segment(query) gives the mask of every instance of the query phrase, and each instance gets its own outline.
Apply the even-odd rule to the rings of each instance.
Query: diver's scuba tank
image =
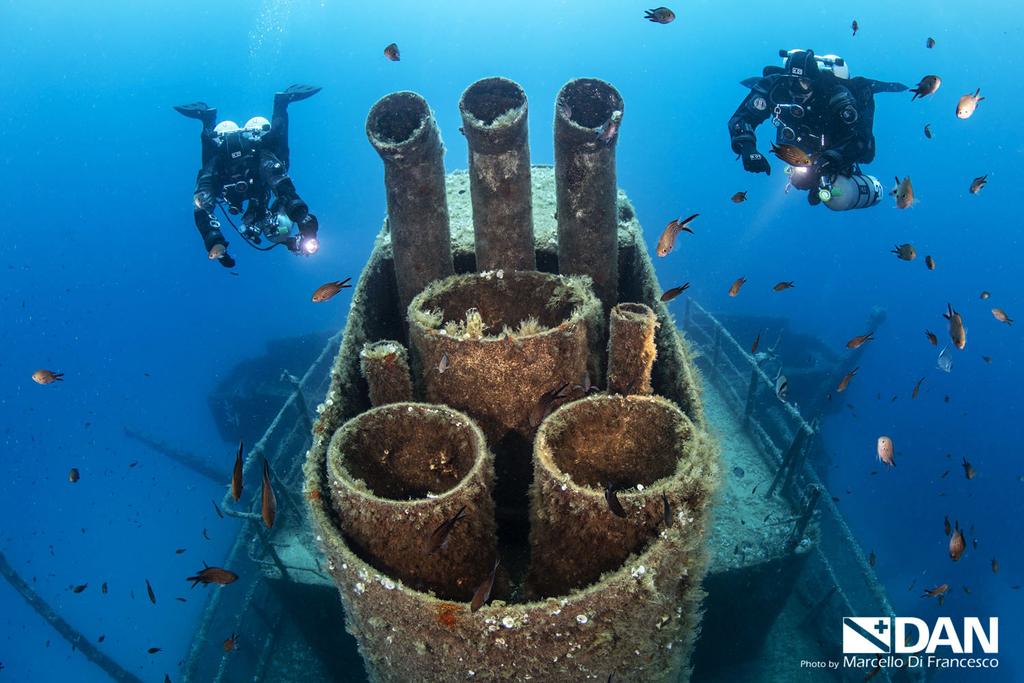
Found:
[[[844,211],[854,209],[866,208],[876,205],[881,199],[884,190],[879,180],[873,176],[858,173],[850,176],[842,175],[835,176],[827,183],[824,178],[818,191],[818,195],[824,205],[835,211]]]

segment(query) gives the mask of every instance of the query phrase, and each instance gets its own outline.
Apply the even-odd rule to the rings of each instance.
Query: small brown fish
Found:
[[[908,243],[903,243],[905,244],[895,246],[891,253],[895,254],[900,260],[911,261],[916,258],[916,251],[912,244]]]
[[[663,507],[663,522],[666,528],[671,528],[674,523],[674,517],[672,507],[668,499],[666,494],[663,493],[662,497]]]
[[[654,9],[645,10],[644,19],[648,20],[654,23],[664,24],[668,24],[675,20],[676,16],[672,10],[666,7],[659,7]]]
[[[892,439],[887,436],[880,436],[877,441],[877,456],[879,461],[890,467],[895,467],[894,452],[894,447]]]
[[[974,178],[970,185],[969,189],[970,193],[976,195],[984,188],[987,183],[987,174],[979,177]]]
[[[311,301],[316,303],[328,301],[335,296],[342,290],[351,287],[349,283],[352,278],[346,278],[341,281],[335,281],[326,283],[317,288],[312,295]]]
[[[845,375],[839,383],[836,390],[839,394],[843,392],[848,388],[849,383],[856,374],[860,367],[856,367]]]
[[[999,308],[992,308],[991,312],[994,318],[998,321],[1010,325],[1014,324],[1011,318],[1010,319],[1003,309]]]
[[[982,356],[982,360],[987,364],[991,364],[992,362],[992,357],[988,356]]]
[[[731,202],[738,204],[742,203],[746,201],[748,192],[746,191],[742,191],[734,193],[731,198]]]
[[[103,582],[101,586],[101,593],[103,594],[107,594],[108,592],[108,587],[107,582]]]
[[[868,333],[868,334],[857,336],[851,339],[846,344],[847,349],[855,349],[874,339],[873,333]]]
[[[64,373],[56,372],[44,369],[39,369],[32,374],[32,380],[41,385],[47,385],[59,381],[63,381]]]
[[[740,290],[747,280],[745,277],[740,277],[732,284],[730,288],[728,293],[730,297],[735,297],[739,294]]]
[[[992,558],[991,563],[991,568],[993,573],[998,573],[999,569],[999,564],[997,559],[996,558]]]
[[[915,200],[913,187],[911,181],[910,176],[907,176],[901,181],[897,175],[896,180],[896,185],[891,193],[895,198],[897,209],[904,209],[913,205]]]
[[[930,124],[925,124],[924,129],[924,134],[927,139],[932,139],[933,135]]]
[[[812,159],[805,151],[795,145],[784,143],[778,145],[772,142],[770,151],[776,155],[779,159],[795,167],[806,167],[812,165]]]
[[[693,234],[693,230],[688,225],[700,215],[694,214],[684,220],[674,219],[666,226],[657,243],[656,252],[657,256],[662,257],[667,256],[673,250],[678,234],[683,231]]]
[[[947,593],[950,588],[948,584],[944,583],[933,588],[925,590],[921,597],[934,597],[939,598]]]
[[[101,634],[98,638],[96,642],[101,643],[105,641],[105,634]]]
[[[961,350],[965,349],[966,343],[966,330],[963,319],[960,313],[952,309],[951,304],[947,304],[948,312],[942,315],[949,321],[949,331],[950,337],[956,347]]]
[[[396,62],[400,61],[400,52],[397,44],[393,42],[385,47],[384,52],[383,52],[387,59],[391,61]]]
[[[930,254],[925,257],[925,262],[926,268],[930,271],[934,271],[936,267],[936,263],[934,259]]]
[[[489,577],[482,582],[473,595],[470,605],[470,610],[472,614],[477,611],[489,601],[494,585],[497,570],[500,560],[496,560]]]
[[[937,337],[932,331],[926,330],[925,332],[926,336],[929,341],[933,346],[937,346]]]
[[[852,36],[855,37],[859,29],[859,25],[857,21],[853,19],[851,26],[852,32]]]
[[[948,515],[944,517],[944,535],[948,537],[951,534],[952,528]]]
[[[959,100],[956,109],[956,116],[960,119],[966,119],[971,117],[975,111],[979,102],[986,98],[980,96],[980,88],[977,88],[974,94],[965,94]]]
[[[83,584],[77,585],[72,588],[72,592],[76,594],[80,594],[87,588],[88,584],[87,583]]]
[[[950,559],[955,562],[961,558],[966,548],[966,542],[962,530],[959,529],[957,524],[954,529],[949,541],[949,545],[948,548]]]
[[[760,337],[760,333],[758,333],[753,342],[751,346],[751,354],[756,354],[759,345]]]
[[[80,479],[80,471],[76,468],[72,467],[69,471],[68,476],[68,481],[73,484],[78,482]]]
[[[148,579],[145,580],[147,591],[148,596],[152,604],[156,604],[156,599],[154,591]]]
[[[223,512],[215,501],[211,498],[211,503],[219,519],[223,519],[224,517]]]
[[[177,548],[174,553],[179,555],[185,553],[187,549],[185,548]]]
[[[985,300],[989,299],[991,295],[990,292],[986,291],[982,291],[979,296],[980,300]]]
[[[230,653],[235,651],[237,647],[238,643],[238,637],[236,633],[232,633],[228,638],[224,640],[222,645],[224,653]]]
[[[537,428],[555,406],[555,404],[559,399],[564,398],[564,392],[571,385],[568,382],[555,389],[551,390],[544,393],[539,399],[536,405],[532,408],[529,421],[532,428]]]
[[[231,482],[231,496],[236,503],[240,500],[243,490],[243,459],[244,441],[240,440],[239,446],[236,455]]]
[[[977,473],[975,469],[972,464],[963,457],[962,460],[962,466],[964,470],[965,476],[967,480],[972,480],[976,477]]]
[[[238,575],[228,570],[217,567],[210,567],[204,563],[204,568],[195,575],[186,578],[186,581],[192,581],[192,588],[199,584],[207,585],[212,583],[223,586],[232,583],[238,579]]]
[[[688,282],[682,285],[672,288],[663,293],[659,299],[663,302],[667,302],[672,300],[688,289],[691,284]]]
[[[935,93],[941,87],[941,78],[936,75],[925,75],[919,82],[916,88],[910,90],[914,95],[912,101]]]
[[[919,394],[920,388],[925,378],[921,377],[917,382],[914,387],[912,394],[912,400],[916,398]]]
[[[936,42],[933,37],[928,37],[926,41],[926,48],[930,49],[934,48]]]
[[[161,651],[163,649],[159,647],[149,647],[147,651],[148,654],[155,654]]]
[[[429,547],[429,555],[446,548],[451,536],[452,531],[457,523],[466,517],[466,507],[464,504],[452,517],[444,521],[431,533]]]
[[[597,137],[597,142],[602,145],[606,146],[610,145],[615,139],[620,126],[623,114],[620,110],[613,111],[608,120],[599,130]]]
[[[276,497],[272,488],[270,478],[270,470],[268,461],[264,458],[261,500],[261,513],[264,524],[268,528],[272,528],[276,519],[277,509]]]
[[[872,550],[869,555],[868,560],[868,562],[870,567],[874,567],[876,565],[877,559],[874,551]]]
[[[213,246],[208,252],[208,260],[218,260],[222,258],[226,255],[226,246],[222,243],[218,243]]]
[[[793,281],[782,281],[773,286],[773,292],[780,292],[790,288],[796,287]]]
[[[615,488],[610,483],[604,487],[604,496],[607,504],[612,513],[618,517],[625,518],[627,514],[620,502],[617,496]]]
[[[437,370],[438,374],[443,374],[450,366],[450,360],[448,354],[444,351],[437,365]]]

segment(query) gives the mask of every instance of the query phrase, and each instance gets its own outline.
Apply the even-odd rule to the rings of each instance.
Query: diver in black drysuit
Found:
[[[222,201],[229,213],[238,214],[245,205],[240,234],[253,245],[261,243],[261,234],[272,242],[285,244],[292,252],[310,255],[317,250],[318,221],[297,193],[293,181],[289,176],[288,115],[287,108],[290,103],[309,98],[319,92],[319,87],[294,85],[275,95],[272,121],[256,116],[240,130],[235,123],[227,121],[215,126],[217,111],[201,102],[173,107],[182,115],[202,121],[202,166],[198,173],[194,195],[194,220],[210,258],[218,260],[225,267],[234,267],[235,261],[227,252],[228,243],[221,230],[221,224],[212,211]],[[287,228],[279,227],[278,213],[298,225],[299,235],[290,236]]]
[[[741,83],[751,89],[728,123],[731,146],[748,172],[770,174],[771,169],[765,156],[757,150],[755,128],[770,117],[777,128],[776,143],[796,145],[812,158],[812,166],[791,173],[790,182],[797,189],[814,191],[808,193],[809,204],[816,205],[822,201],[817,190],[841,176],[861,178],[859,164],[871,162],[875,155],[875,142],[873,132],[874,94],[880,92],[900,92],[908,89],[901,83],[885,83],[862,77],[848,78],[848,68],[842,58],[816,58],[812,50],[795,50],[779,54],[787,57],[784,67],[766,66],[761,78],[750,78]]]

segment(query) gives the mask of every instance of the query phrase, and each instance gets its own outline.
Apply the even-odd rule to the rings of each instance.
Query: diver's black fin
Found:
[[[748,89],[753,87],[757,82],[761,80],[761,78],[755,77],[751,77],[740,81],[740,84]]]
[[[274,97],[283,99],[288,103],[300,101],[311,97],[319,92],[323,88],[315,86],[296,84],[289,87],[284,91]]]
[[[215,120],[216,116],[216,109],[209,107],[205,102],[195,102],[190,104],[174,106],[174,110],[186,117],[195,119],[205,122]]]

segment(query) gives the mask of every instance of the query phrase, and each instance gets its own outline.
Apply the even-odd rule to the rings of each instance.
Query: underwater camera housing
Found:
[[[844,58],[834,54],[822,55],[815,54],[814,57],[819,68],[823,71],[829,71],[839,78],[845,79],[849,79],[849,68]],[[803,50],[797,49],[786,50],[784,49],[779,49],[779,56],[785,61],[793,54]]]

